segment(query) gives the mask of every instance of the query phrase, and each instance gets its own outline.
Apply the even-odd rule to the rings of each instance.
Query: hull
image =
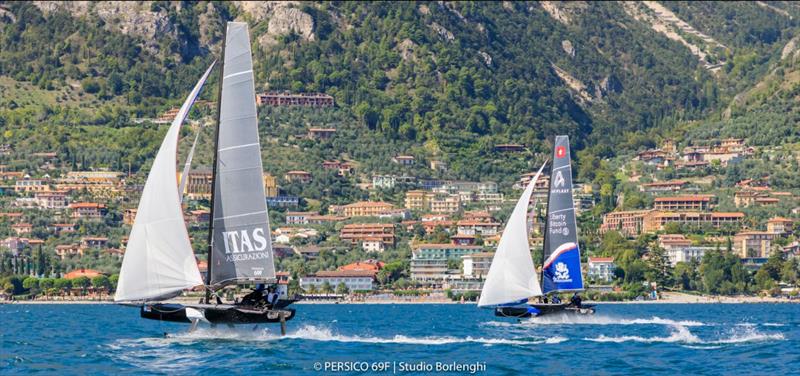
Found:
[[[495,308],[495,316],[502,317],[511,317],[520,318],[537,317],[546,315],[565,314],[577,314],[586,315],[595,313],[595,305],[583,305],[579,308],[567,303],[563,304],[533,304]]]
[[[295,315],[295,310],[284,308],[269,309],[257,307],[237,305],[206,305],[200,304],[187,306],[179,304],[147,304],[140,307],[140,317],[148,319],[173,322],[191,323],[192,321],[187,314],[187,308],[201,312],[207,322],[211,324],[225,324],[229,325],[246,324],[277,323],[281,322],[281,314],[284,321],[290,321]]]

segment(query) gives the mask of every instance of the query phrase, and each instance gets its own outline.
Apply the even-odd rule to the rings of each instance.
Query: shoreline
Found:
[[[663,292],[660,300],[601,301],[586,300],[586,304],[596,304],[600,305],[611,304],[749,304],[772,303],[800,303],[800,299],[794,299],[751,296],[724,296],[698,295],[676,292]],[[464,302],[441,299],[382,299],[380,300],[361,300],[357,301],[341,300],[302,300],[293,304],[298,305],[331,304],[351,305],[366,304],[377,304],[381,305],[392,304],[476,304],[476,302]],[[81,299],[73,300],[28,300],[0,301],[0,305],[9,304],[50,304],[54,305],[65,304],[116,304],[113,300]],[[193,303],[197,301],[197,297],[175,299],[163,302],[182,304]]]

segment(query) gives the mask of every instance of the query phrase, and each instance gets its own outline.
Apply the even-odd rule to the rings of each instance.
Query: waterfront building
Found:
[[[693,246],[691,241],[681,234],[664,234],[658,236],[658,246],[663,249],[664,249],[670,262],[673,267],[679,262],[688,262],[692,260],[701,260],[704,255],[707,251],[713,250],[713,247],[707,247]]]
[[[757,231],[745,231],[735,234],[733,241],[733,250],[743,259],[768,258],[772,247],[772,241],[776,239],[777,235],[771,232]]]
[[[418,282],[436,285],[441,285],[447,279],[456,274],[460,273],[451,271],[448,266],[448,261],[461,261],[462,257],[471,254],[483,252],[483,247],[479,246],[467,246],[451,244],[416,244],[412,246],[412,256],[410,268],[411,279]]]
[[[326,283],[330,286],[331,290],[335,290],[340,283],[344,283],[350,292],[359,291],[372,291],[374,287],[375,272],[367,270],[337,270],[335,271],[320,271],[314,274],[300,278],[300,287],[307,291],[312,288],[317,291],[321,291]]]
[[[464,278],[476,278],[481,279],[485,278],[488,274],[494,254],[493,252],[481,252],[479,253],[473,253],[462,256],[462,274]]]
[[[587,268],[587,276],[588,278],[598,282],[609,282],[613,280],[616,267],[613,257],[588,257]]]

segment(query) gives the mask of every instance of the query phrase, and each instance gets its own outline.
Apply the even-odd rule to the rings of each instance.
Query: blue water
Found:
[[[289,323],[288,336],[280,338],[277,327],[202,328],[188,335],[186,325],[139,319],[137,309],[110,305],[16,305],[0,305],[0,374],[209,374],[326,374],[313,367],[335,366],[339,362],[366,362],[350,365],[358,370],[335,374],[365,374],[359,369],[385,370],[379,374],[412,374],[404,371],[436,366],[436,362],[471,365],[477,374],[636,375],[671,374],[800,374],[800,304],[686,305],[601,305],[596,315],[577,319],[543,318],[521,323],[494,317],[491,311],[477,309],[474,305],[297,305],[298,316]]]

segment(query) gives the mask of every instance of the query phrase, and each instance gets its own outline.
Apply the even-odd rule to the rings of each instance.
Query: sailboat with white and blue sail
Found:
[[[483,308],[494,308],[497,316],[528,317],[562,312],[588,314],[594,312],[594,306],[581,304],[579,298],[566,303],[557,302],[551,303],[546,302],[547,297],[558,293],[583,291],[584,287],[582,278],[576,219],[572,191],[572,181],[569,142],[568,136],[555,136],[553,159],[550,178],[542,263],[540,280],[530,252],[528,218],[529,205],[534,188],[547,162],[542,166],[523,192],[514,209],[504,230],[484,285],[478,305]],[[539,298],[542,302],[530,302],[530,298]]]

